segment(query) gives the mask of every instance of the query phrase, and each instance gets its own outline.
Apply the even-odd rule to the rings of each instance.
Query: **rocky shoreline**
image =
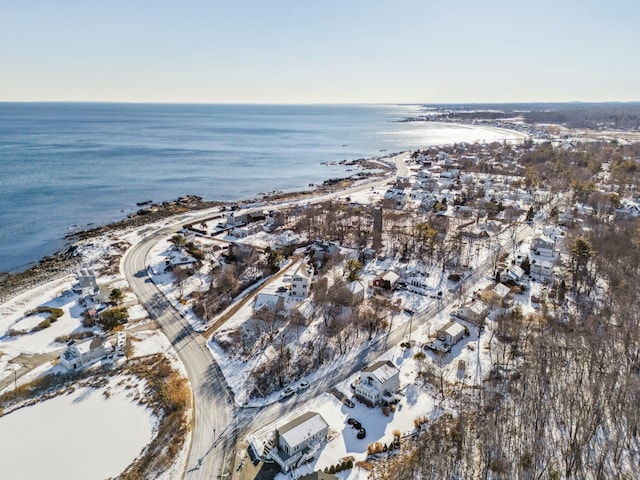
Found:
[[[79,268],[81,260],[76,247],[77,242],[120,230],[141,227],[174,216],[190,212],[231,205],[247,205],[299,199],[346,188],[356,182],[384,175],[391,169],[391,165],[385,165],[383,157],[376,161],[370,159],[344,160],[340,163],[359,167],[361,171],[344,178],[327,179],[324,183],[309,190],[286,192],[275,191],[261,194],[255,199],[238,202],[206,201],[195,195],[187,195],[172,201],[166,201],[158,203],[144,202],[143,208],[121,220],[93,228],[72,233],[65,235],[66,246],[52,255],[42,258],[37,264],[21,272],[11,273],[0,273],[0,304],[23,292],[72,273]],[[371,172],[379,168],[381,172]]]

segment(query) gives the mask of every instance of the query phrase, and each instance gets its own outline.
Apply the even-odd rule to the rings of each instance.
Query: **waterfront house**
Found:
[[[177,250],[172,250],[167,258],[165,263],[169,267],[174,268],[179,266],[192,265],[198,261],[196,259],[181,249]]]
[[[99,287],[97,284],[95,273],[90,269],[81,269],[76,276],[77,283],[72,286],[72,291],[80,297],[79,302],[82,305],[89,308],[101,302],[102,300]]]
[[[59,355],[59,363],[71,371],[75,371],[96,360],[105,358],[111,350],[111,346],[105,343],[104,339],[100,337],[96,337],[80,342],[73,340],[69,343],[66,349]]]

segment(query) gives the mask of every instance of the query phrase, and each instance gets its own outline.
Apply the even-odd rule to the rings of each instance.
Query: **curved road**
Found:
[[[229,472],[231,468],[225,462],[234,460],[230,452],[234,446],[222,445],[214,448],[217,432],[223,432],[233,417],[233,399],[223,374],[206,347],[206,339],[198,333],[194,332],[188,323],[167,300],[152,282],[147,273],[146,260],[149,251],[157,242],[180,229],[181,225],[171,228],[165,228],[153,234],[127,251],[122,262],[122,270],[126,277],[132,290],[149,313],[150,317],[157,322],[174,347],[186,369],[193,393],[194,420],[190,453],[184,478],[193,479],[208,479],[215,478],[223,472]]]
[[[193,331],[188,323],[156,287],[147,273],[146,259],[151,249],[156,243],[180,230],[184,224],[193,223],[211,216],[211,211],[177,217],[174,224],[150,233],[139,243],[130,248],[122,258],[121,269],[132,290],[149,314],[150,318],[156,321],[175,349],[186,370],[192,389],[194,414],[191,445],[184,478],[192,480],[230,477],[233,465],[238,432],[245,429],[253,418],[253,411],[241,416],[234,402],[232,393],[219,367],[207,348],[205,337]],[[390,175],[375,181],[308,199],[281,203],[277,206],[320,202],[383,185],[395,175]],[[407,176],[408,170],[405,161],[409,154],[405,153],[393,157],[398,175]],[[287,408],[281,405],[280,411]]]

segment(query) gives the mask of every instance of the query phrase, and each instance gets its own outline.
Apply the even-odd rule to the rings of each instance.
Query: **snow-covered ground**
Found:
[[[22,408],[0,418],[0,464],[2,468],[2,478],[27,480],[47,478],[62,478],[72,480],[100,479],[117,475],[125,469],[151,440],[154,428],[155,418],[138,400],[142,393],[142,386],[122,377],[111,378],[108,386],[100,388],[82,387],[74,391],[34,405]]]
[[[314,411],[321,414],[330,426],[330,440],[315,459],[295,471],[293,478],[337,464],[342,457],[353,456],[356,461],[367,459],[367,447],[372,443],[391,444],[396,430],[404,437],[415,431],[415,420],[421,417],[431,421],[446,411],[455,412],[455,402],[447,397],[443,399],[436,386],[426,384],[418,376],[420,365],[413,355],[422,350],[418,347],[407,349],[396,346],[384,353],[379,359],[391,361],[400,368],[400,383],[401,399],[395,412],[385,416],[380,407],[370,408],[354,399],[355,407],[349,408],[331,394],[324,394],[303,404],[292,413],[273,424],[264,427],[252,435],[250,439],[258,448],[272,435],[275,428],[307,411]],[[426,354],[441,369],[447,395],[457,386],[477,384],[490,370],[490,359],[488,353],[488,339],[491,334],[478,335],[478,329],[469,323],[461,322],[469,328],[471,334],[454,346],[449,354],[437,360],[432,351]],[[336,385],[338,391],[348,397],[352,397],[351,383],[358,378],[357,373]],[[357,431],[347,423],[347,418],[356,418],[366,430],[366,437],[360,440],[356,438]],[[354,480],[361,478],[362,472],[355,468],[341,474],[339,478]],[[440,325],[448,321],[450,311],[446,310],[433,319],[433,325]],[[423,338],[432,325],[424,325],[416,330],[414,338]],[[465,361],[465,369],[460,371],[459,360]],[[291,477],[281,474],[275,478],[284,480]]]

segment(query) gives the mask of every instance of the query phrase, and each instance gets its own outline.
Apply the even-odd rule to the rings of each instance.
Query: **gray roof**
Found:
[[[395,374],[400,370],[390,361],[386,360],[382,360],[377,362],[362,370],[362,372],[366,373],[370,373],[376,377],[380,383],[384,383]]]
[[[307,439],[328,428],[328,424],[320,414],[315,412],[307,412],[284,425],[278,429],[279,436],[289,445],[292,446],[301,444]]]
[[[334,475],[322,472],[315,472],[308,474],[299,478],[298,480],[338,480],[338,477]]]

